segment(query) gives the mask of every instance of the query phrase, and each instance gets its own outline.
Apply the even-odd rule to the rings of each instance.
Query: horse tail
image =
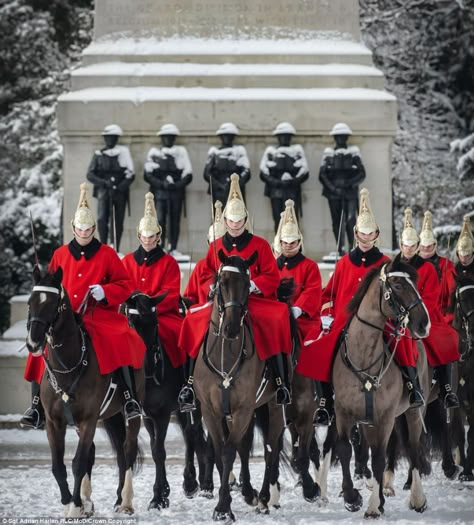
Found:
[[[428,405],[425,417],[425,423],[427,430],[432,451],[439,457],[443,452],[446,443],[450,444],[450,448],[454,448],[460,444],[463,440],[465,430],[459,410],[454,410],[450,424],[446,423],[446,413],[441,400],[438,399]]]
[[[259,431],[265,441],[265,436],[269,436],[273,429],[271,428],[268,407],[267,405],[263,405],[255,410],[255,425]],[[291,459],[290,454],[287,450],[285,446],[284,435],[284,430],[279,437],[279,444],[280,454],[279,452],[280,465],[284,466],[289,472],[292,472]]]
[[[103,425],[112,446],[115,457],[118,455],[123,455],[124,444],[126,437],[126,428],[124,418],[120,412],[109,418],[103,420]],[[144,451],[137,440],[137,450],[135,458],[131,466],[134,474],[138,473],[141,469],[144,461]]]

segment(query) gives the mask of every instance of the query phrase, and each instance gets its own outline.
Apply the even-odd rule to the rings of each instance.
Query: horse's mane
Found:
[[[379,275],[383,264],[370,270],[366,275],[359,286],[355,294],[348,304],[347,309],[348,313],[353,313],[357,310],[369,287],[375,277]],[[417,270],[409,264],[402,261],[399,253],[393,260],[389,262],[386,269],[386,273],[397,271],[398,272],[403,272],[408,274],[410,279],[416,284],[418,276]]]

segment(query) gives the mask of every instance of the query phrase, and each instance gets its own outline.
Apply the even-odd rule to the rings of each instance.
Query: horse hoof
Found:
[[[134,510],[133,508],[128,506],[116,505],[114,509],[114,512],[120,514],[134,515]]]
[[[245,503],[250,506],[255,507],[258,505],[258,493],[254,488],[250,494],[243,494]]]
[[[411,490],[411,483],[407,482],[403,485],[403,490],[407,491],[410,490]]]
[[[320,507],[327,507],[329,503],[329,499],[325,496],[317,498],[316,502],[319,508]]]
[[[363,502],[362,496],[358,493],[356,498],[355,501],[351,502],[346,501],[344,505],[346,509],[347,510],[351,512],[356,512],[361,509]]]
[[[460,467],[456,465],[452,465],[451,467],[445,470],[444,471],[445,476],[449,479],[452,480],[456,479],[457,476],[460,471]]]
[[[213,520],[216,521],[222,521],[226,523],[224,524],[229,524],[235,521],[235,517],[231,510],[225,512],[214,510],[213,516]]]
[[[189,499],[192,499],[199,491],[199,487],[197,484],[194,489],[190,490],[186,489],[183,487],[185,497]]]
[[[87,518],[89,518],[93,516],[94,514],[94,505],[92,501],[88,500],[83,503],[83,516]]]
[[[470,482],[474,481],[474,476],[473,474],[469,474],[461,473],[459,476],[459,481],[464,482]]]
[[[385,488],[383,489],[383,493],[385,497],[394,497],[395,495],[395,490],[391,487],[387,488]]]
[[[315,502],[316,501],[320,498],[321,493],[319,485],[315,483],[313,483],[312,487],[307,491],[303,493],[303,496],[305,500],[311,503]]]
[[[213,499],[213,491],[208,489],[205,489],[200,491],[199,496],[203,497],[207,499]]]
[[[420,506],[414,506],[410,501],[409,507],[410,509],[415,511],[419,513],[423,513],[427,508],[428,507],[426,499]]]
[[[371,512],[366,511],[364,514],[364,518],[367,519],[377,519],[381,517],[381,513],[375,511],[371,511]]]

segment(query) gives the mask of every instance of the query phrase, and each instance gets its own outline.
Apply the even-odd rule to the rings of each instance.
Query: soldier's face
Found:
[[[368,233],[363,233],[359,231],[356,231],[356,236],[358,243],[359,248],[363,251],[367,251],[373,247],[374,243],[378,236],[380,232],[375,231]]]
[[[295,255],[296,255],[299,250],[299,248],[300,240],[298,239],[296,240],[291,242],[281,241],[281,246],[283,255],[286,257],[291,257]]]
[[[290,146],[292,138],[292,135],[290,134],[285,133],[277,135],[278,142],[280,146],[286,147]]]
[[[474,254],[472,253],[467,255],[462,255],[458,254],[459,261],[460,261],[463,266],[469,266],[474,260]]]
[[[116,135],[104,135],[104,141],[107,148],[113,148],[117,144],[118,140],[119,137]]]
[[[174,144],[176,137],[175,135],[162,135],[161,138],[161,142],[164,147],[172,147]]]
[[[244,228],[246,219],[243,219],[239,221],[235,221],[226,218],[225,221],[227,229],[229,235],[233,237],[237,237],[243,233]]]
[[[420,245],[419,253],[422,258],[427,259],[434,255],[436,250],[436,245],[437,244],[433,243],[427,246]]]
[[[85,246],[90,243],[93,238],[94,233],[95,229],[95,225],[89,228],[84,230],[79,228],[75,226],[74,228],[74,232],[75,238],[77,242],[80,246]]]
[[[416,243],[412,245],[401,244],[401,250],[402,254],[405,259],[410,260],[416,253],[418,249],[418,243]]]
[[[140,240],[141,245],[146,252],[150,251],[157,246],[157,244],[159,241],[159,235],[155,234],[151,236],[145,236],[141,234],[138,234],[139,242]]]

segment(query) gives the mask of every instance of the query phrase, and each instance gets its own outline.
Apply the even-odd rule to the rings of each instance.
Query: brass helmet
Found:
[[[214,223],[209,227],[208,236],[208,240],[209,244],[219,238],[223,236],[226,232],[223,216],[222,209],[222,205],[221,201],[217,200],[214,205],[215,209],[214,218]]]
[[[302,235],[299,229],[294,205],[294,201],[292,199],[288,199],[285,203],[285,208],[284,215],[282,221],[282,225],[280,235],[280,240],[289,243],[298,240],[302,241]]]
[[[76,227],[82,230],[86,230],[97,225],[89,205],[88,196],[88,183],[81,183],[80,188],[80,196],[76,212],[73,219],[71,223],[73,230]]]
[[[408,246],[412,246],[419,243],[419,237],[413,225],[413,216],[411,208],[405,208],[404,217],[404,228],[401,235],[400,243]]]
[[[152,192],[147,192],[145,196],[145,205],[144,216],[140,220],[139,224],[137,228],[137,234],[143,235],[145,237],[150,237],[156,234],[160,235],[162,230],[161,226],[158,224],[157,215],[154,202],[154,196]]]
[[[355,233],[360,232],[365,234],[369,234],[380,230],[377,224],[373,213],[371,209],[370,201],[369,196],[369,191],[366,187],[360,190],[359,208],[359,212],[354,229]]]
[[[470,224],[470,215],[465,215],[463,219],[463,224],[460,235],[457,242],[456,247],[456,251],[457,255],[466,256],[471,255],[474,251],[474,237],[471,231]]]
[[[285,210],[280,213],[280,219],[277,231],[274,238],[272,245],[272,251],[276,259],[277,258],[281,255],[281,231],[283,224],[283,218],[285,214]]]
[[[436,247],[437,241],[434,236],[433,232],[432,213],[429,211],[425,211],[423,223],[419,238],[420,238],[420,246],[431,246],[433,243]]]
[[[224,210],[223,215],[225,219],[229,219],[236,222],[240,221],[244,219],[248,218],[248,212],[246,208],[240,188],[239,183],[240,179],[239,175],[233,173],[230,178],[231,182],[230,187],[227,203]]]

